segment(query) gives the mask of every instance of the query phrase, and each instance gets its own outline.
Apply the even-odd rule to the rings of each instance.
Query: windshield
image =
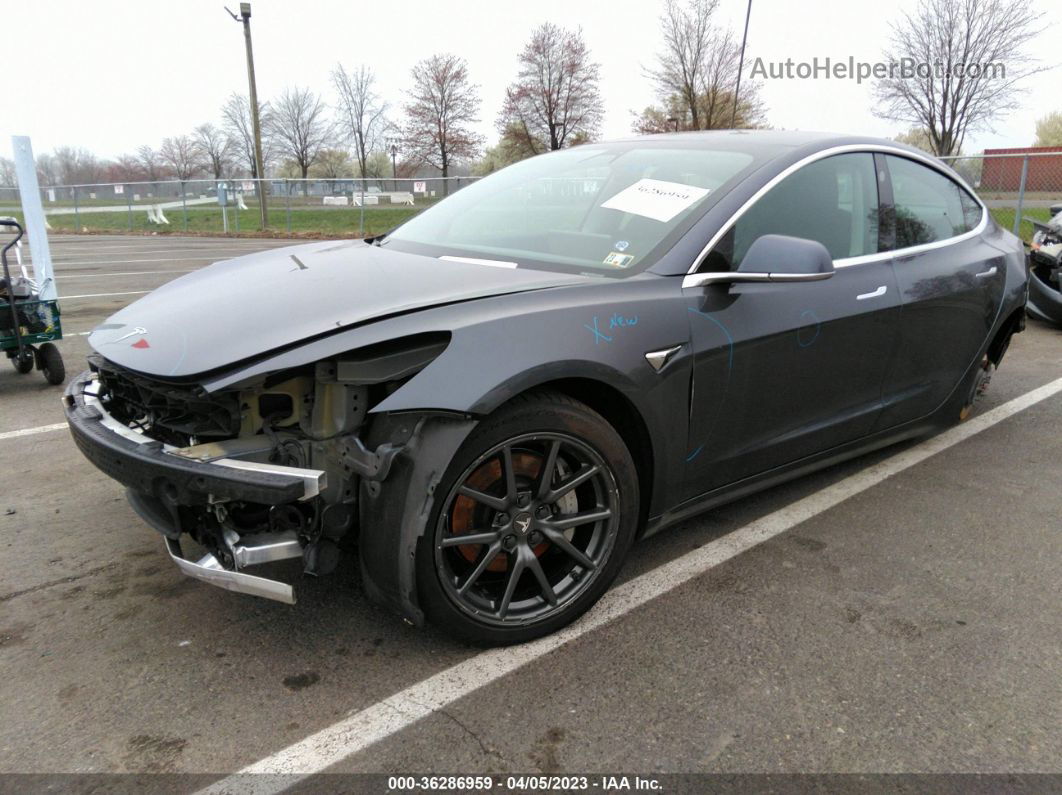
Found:
[[[647,266],[686,232],[721,186],[752,162],[752,155],[742,152],[652,146],[635,143],[605,145],[583,145],[522,161],[476,182],[405,223],[385,238],[380,244],[431,256],[479,259],[502,265],[627,275]]]

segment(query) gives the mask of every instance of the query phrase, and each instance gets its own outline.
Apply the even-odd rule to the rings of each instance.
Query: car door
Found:
[[[1006,262],[1002,253],[984,240],[978,230],[983,229],[985,209],[961,186],[942,172],[908,157],[885,155],[892,203],[894,208],[896,249],[893,260],[901,299],[900,347],[904,354],[895,358],[886,379],[886,404],[877,426],[883,429],[927,415],[943,403],[961,381],[987,340],[1003,298]]]
[[[881,410],[883,380],[896,346],[900,308],[897,288],[888,255],[881,257],[879,179],[871,153],[846,153],[817,160],[788,175],[742,213],[706,258],[702,271],[734,271],[755,238],[772,233],[821,241],[834,259],[835,274],[827,280],[807,283],[719,284],[686,288],[694,358],[686,494],[690,497],[869,434]]]

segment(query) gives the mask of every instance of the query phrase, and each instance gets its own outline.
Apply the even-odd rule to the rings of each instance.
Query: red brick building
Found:
[[[1016,155],[1034,154],[1038,156],[1028,158],[1028,168],[1025,191],[1056,192],[1062,191],[1062,147],[1037,147],[990,149],[985,149],[980,186],[981,190],[993,190],[1011,192],[1017,192],[1020,186],[1023,163],[1025,158]],[[1057,153],[1057,156],[1051,155],[1046,156],[1037,153]],[[1006,157],[992,157],[995,155],[1009,155]]]

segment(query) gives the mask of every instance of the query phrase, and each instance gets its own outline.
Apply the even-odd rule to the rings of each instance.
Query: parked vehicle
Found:
[[[1062,325],[1062,206],[1051,208],[1053,216],[1047,224],[1029,218],[1035,229],[1030,248],[1030,291],[1028,303],[1029,312],[1040,319],[1057,324]]]
[[[486,645],[519,642],[554,631],[588,610],[614,579],[635,540],[713,506],[860,453],[948,426],[966,416],[1024,320],[1027,283],[1024,249],[950,169],[915,149],[876,139],[775,131],[664,135],[576,147],[518,163],[456,193],[388,234],[363,241],[316,242],[224,261],[173,281],[115,314],[91,333],[91,367],[67,390],[67,414],[74,437],[87,458],[124,485],[137,512],[161,534],[184,572],[222,587],[291,602],[291,585],[247,573],[257,563],[298,556],[312,575],[332,570],[341,547],[356,540],[366,594],[419,625],[426,617],[458,635]],[[183,552],[190,539],[206,550],[197,561]]]

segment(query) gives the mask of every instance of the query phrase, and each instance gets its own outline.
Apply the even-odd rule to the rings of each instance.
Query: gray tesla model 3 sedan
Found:
[[[65,398],[71,431],[87,458],[126,487],[132,507],[160,534],[183,572],[227,589],[293,603],[292,585],[251,573],[257,564],[297,557],[311,575],[331,572],[340,554],[356,548],[367,595],[415,623],[429,619],[462,637],[487,645],[519,642],[551,632],[578,618],[609,588],[636,538],[761,487],[965,419],[1024,320],[1028,273],[1022,243],[998,225],[962,179],[936,159],[890,141],[826,134],[730,131],[656,136],[578,146],[520,162],[463,189],[385,235],[365,240],[311,243],[223,261],[178,279],[121,310],[91,333],[90,369],[72,382]]]

